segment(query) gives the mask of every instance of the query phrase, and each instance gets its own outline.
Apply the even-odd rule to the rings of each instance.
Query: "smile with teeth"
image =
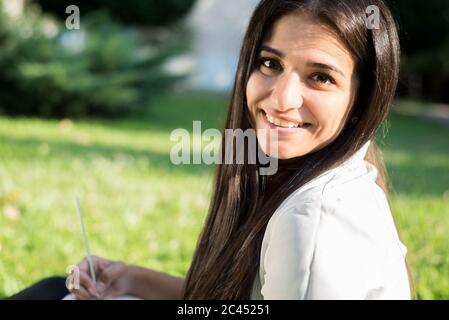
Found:
[[[311,124],[310,123],[298,122],[293,122],[287,121],[274,117],[271,116],[266,113],[265,114],[266,118],[270,123],[275,125],[279,127],[288,128],[300,128],[307,127]]]

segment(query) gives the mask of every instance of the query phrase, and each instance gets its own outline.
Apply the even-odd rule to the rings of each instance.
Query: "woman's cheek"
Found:
[[[317,121],[320,128],[320,134],[323,138],[328,139],[337,135],[339,132],[343,124],[345,119],[346,109],[341,107],[341,101],[335,101],[332,103],[320,106],[321,110],[315,112]]]
[[[328,119],[326,118],[337,119],[342,118],[347,110],[348,104],[349,103],[347,98],[340,94],[334,93],[323,93],[319,94],[315,94],[310,97],[308,106],[310,111],[313,113],[316,118],[321,118]]]
[[[265,78],[264,76],[260,74],[261,73],[257,71],[253,72],[248,81],[247,88],[247,95],[249,99],[251,96],[251,100],[257,100],[261,99],[266,96],[270,89],[270,80]]]

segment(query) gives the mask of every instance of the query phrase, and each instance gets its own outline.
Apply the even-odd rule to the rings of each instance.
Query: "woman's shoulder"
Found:
[[[351,293],[365,294],[367,289],[393,282],[384,279],[400,275],[402,280],[404,275],[403,262],[406,252],[405,246],[399,241],[386,198],[381,189],[377,189],[375,182],[376,174],[375,169],[364,162],[365,169],[359,164],[335,173],[308,188],[299,189],[293,194],[276,210],[268,224],[262,244],[260,277],[265,285],[263,292],[269,296],[269,292],[286,292],[287,283],[294,284],[295,292],[301,292],[300,297],[319,297],[329,291],[330,296],[355,297]],[[282,270],[283,276],[277,275],[279,282],[286,285],[276,287],[272,278]],[[341,291],[345,285],[349,290]]]
[[[285,199],[273,215],[270,223],[275,224],[278,219],[288,219],[289,216],[296,214],[319,216],[324,213],[344,214],[341,218],[350,219],[353,215],[354,211],[366,211],[366,208],[375,205],[375,209],[379,211],[379,206],[386,198],[382,190],[376,185],[377,169],[367,161],[363,160],[362,161],[330,170],[302,186]],[[351,211],[345,214],[336,210],[343,205],[348,205]],[[382,211],[388,208],[381,207]]]
[[[364,255],[368,258],[380,260],[401,259],[407,255],[407,247],[400,241],[386,195],[376,183],[377,169],[369,163],[364,161],[355,165],[349,166],[331,175],[327,178],[309,188],[299,189],[283,202],[273,215],[268,224],[263,241],[262,248],[267,248],[270,242],[276,242],[276,238],[288,239],[292,251],[300,252],[311,261],[313,255],[318,256],[324,252],[338,252],[349,256],[360,257]]]
[[[377,248],[381,244],[388,246],[393,242],[398,244],[398,238],[389,204],[386,196],[382,189],[376,184],[377,169],[367,161],[364,160],[331,173],[323,179],[307,188],[300,188],[284,201],[273,215],[267,227],[268,233],[276,228],[285,229],[287,225],[291,232],[303,233],[306,225],[308,230],[313,232],[315,237],[333,235],[340,233],[339,239],[343,239],[342,233],[346,237],[360,238],[364,236],[366,242],[371,241]],[[326,226],[332,222],[332,228],[328,230]],[[401,250],[406,251],[405,247],[400,243]],[[337,239],[332,243],[338,243]]]

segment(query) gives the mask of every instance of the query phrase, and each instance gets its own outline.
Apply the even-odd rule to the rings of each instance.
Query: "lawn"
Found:
[[[147,114],[120,120],[106,120],[94,119],[63,121],[0,117],[0,296],[9,295],[43,277],[57,274],[64,275],[67,267],[78,262],[84,255],[82,240],[74,204],[74,195],[79,195],[84,209],[91,250],[98,255],[142,265],[181,276],[185,276],[191,260],[195,243],[207,210],[212,180],[213,166],[203,165],[173,166],[168,155],[175,142],[170,141],[170,132],[177,127],[192,130],[192,120],[202,120],[202,129],[223,127],[227,104],[226,96],[191,94],[177,94],[154,99]],[[408,246],[410,263],[414,273],[419,299],[449,299],[449,190],[449,129],[408,116],[393,114],[387,123],[388,135],[380,140],[393,184],[392,207],[402,240]]]

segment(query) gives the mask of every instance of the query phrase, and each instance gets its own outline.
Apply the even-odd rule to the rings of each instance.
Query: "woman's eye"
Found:
[[[262,67],[272,70],[280,71],[282,68],[280,64],[276,61],[272,59],[264,58],[260,58],[259,61],[259,66]]]
[[[312,75],[312,80],[318,82],[322,84],[328,85],[331,84],[335,84],[335,80],[333,78],[328,75],[320,73]]]

